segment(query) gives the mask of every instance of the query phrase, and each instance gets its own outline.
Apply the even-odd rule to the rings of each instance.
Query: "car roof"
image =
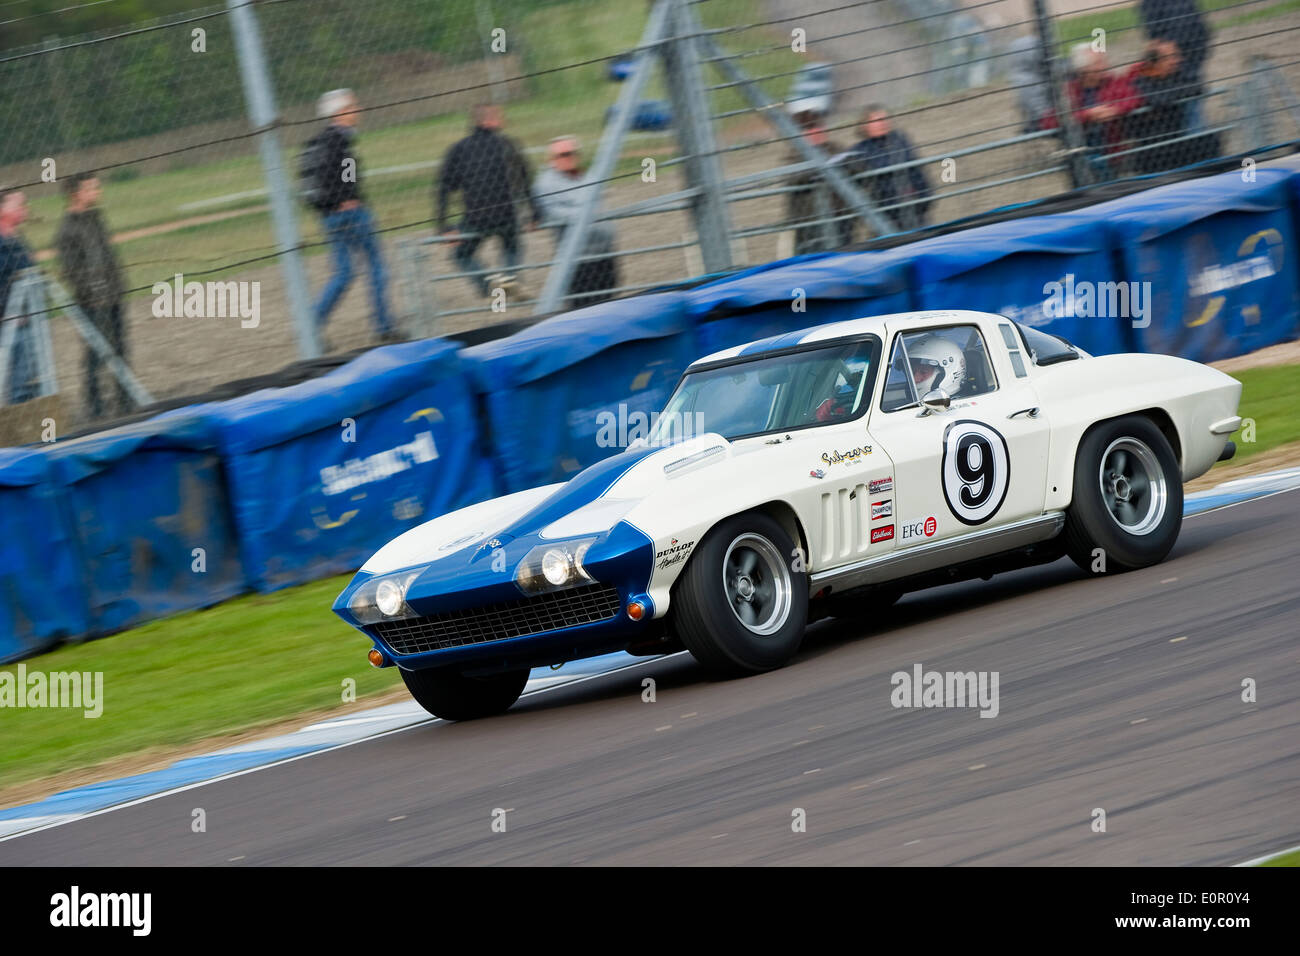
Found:
[[[1002,316],[970,310],[928,310],[871,316],[819,325],[771,336],[710,354],[692,362],[690,368],[739,357],[757,357],[766,353],[808,344],[870,333],[875,333],[884,340],[886,325],[892,328],[920,327],[986,320],[1004,320]]]

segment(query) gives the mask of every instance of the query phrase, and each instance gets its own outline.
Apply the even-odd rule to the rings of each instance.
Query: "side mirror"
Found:
[[[951,404],[951,399],[947,392],[941,388],[936,388],[926,393],[921,400],[923,407],[921,415],[925,415],[939,411],[947,410]]]

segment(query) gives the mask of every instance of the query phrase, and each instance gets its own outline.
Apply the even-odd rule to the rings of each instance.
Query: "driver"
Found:
[[[966,379],[966,361],[961,349],[945,337],[934,333],[927,333],[905,344],[918,399],[934,389],[942,388],[950,397],[958,397]]]
[[[861,374],[852,372],[841,363],[840,371],[835,375],[831,395],[816,405],[813,411],[813,419],[819,423],[832,422],[847,418],[852,413]]]

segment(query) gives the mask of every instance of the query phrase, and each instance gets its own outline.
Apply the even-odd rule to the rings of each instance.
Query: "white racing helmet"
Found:
[[[928,333],[907,344],[907,353],[919,398],[934,389],[941,388],[950,396],[956,396],[966,381],[966,362],[962,350],[948,338],[934,333]]]

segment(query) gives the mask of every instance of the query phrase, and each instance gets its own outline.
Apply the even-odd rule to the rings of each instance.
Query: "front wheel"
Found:
[[[458,721],[490,716],[504,712],[519,698],[530,674],[527,669],[480,677],[466,675],[448,667],[413,671],[401,670],[403,680],[415,700],[430,713],[445,720]]]
[[[673,607],[676,632],[696,660],[713,676],[730,676],[766,671],[783,665],[799,650],[808,614],[808,581],[799,552],[782,525],[764,513],[751,512],[726,519],[713,529],[697,548],[676,587]]]
[[[1073,499],[1066,516],[1065,537],[1068,554],[1080,568],[1095,573],[1123,572],[1153,565],[1164,559],[1177,540],[1182,521],[1183,497],[1180,468],[1170,443],[1150,419],[1140,416],[1129,416],[1096,426],[1081,440],[1075,462]]]

